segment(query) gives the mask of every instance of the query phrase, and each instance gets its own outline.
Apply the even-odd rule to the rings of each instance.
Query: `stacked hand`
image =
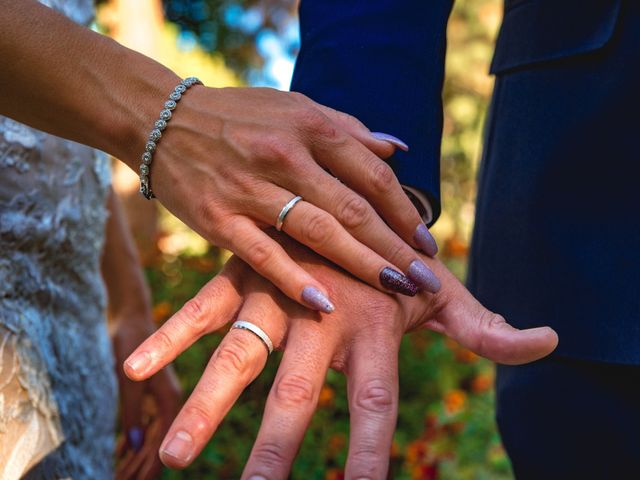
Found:
[[[426,227],[389,166],[381,158],[388,158],[396,148],[408,148],[401,141],[388,135],[372,133],[355,118],[320,105],[299,94],[259,88],[214,89],[194,85],[181,101],[158,147],[152,167],[152,186],[162,203],[211,242],[232,251],[292,299],[308,307],[328,313],[332,310],[327,288],[314,274],[298,265],[282,247],[264,232],[265,227],[274,226],[283,207],[296,196],[304,197],[285,217],[283,229],[288,235],[378,289],[413,295],[417,287],[396,270],[404,271],[421,288],[435,292],[440,284],[413,249],[420,248],[429,255],[435,254],[436,246]]]
[[[285,479],[317,403],[319,393],[329,367],[342,371],[347,376],[352,429],[346,471],[347,478],[385,478],[389,451],[397,413],[398,387],[397,357],[401,337],[406,331],[428,328],[444,333],[478,354],[501,363],[514,364],[529,362],[547,355],[557,344],[557,334],[547,327],[519,331],[508,325],[503,318],[483,308],[442,264],[435,260],[423,257],[443,282],[437,295],[426,294],[411,298],[390,296],[367,286],[335,268],[305,248],[282,236],[273,236],[295,261],[327,285],[336,305],[336,312],[329,316],[304,309],[278,293],[272,285],[235,258],[189,302],[138,348],[125,364],[126,375],[135,380],[146,379],[166,365],[203,335],[218,329],[236,318],[249,321],[264,330],[284,355],[267,402],[261,427],[242,478]],[[186,467],[202,449],[242,391],[261,371],[267,359],[267,350],[260,339],[247,330],[231,329],[213,355],[200,381],[171,427],[161,448],[161,458],[169,467]]]

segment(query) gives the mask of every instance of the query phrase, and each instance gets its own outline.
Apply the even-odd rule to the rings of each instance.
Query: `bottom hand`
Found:
[[[236,317],[255,324],[267,333],[275,345],[285,352],[266,405],[262,424],[242,478],[286,478],[313,412],[328,368],[332,367],[347,374],[352,429],[346,471],[347,478],[385,478],[388,465],[388,456],[397,415],[398,389],[397,355],[403,332],[424,326],[444,333],[479,354],[504,363],[523,363],[543,357],[552,351],[558,342],[554,331],[545,327],[522,331],[512,328],[499,316],[484,309],[438,260],[425,259],[443,282],[439,294],[411,298],[390,296],[379,292],[328,265],[309,251],[286,239],[279,238],[293,257],[331,288],[331,295],[336,301],[336,310],[330,317],[306,310],[283,297],[269,284],[236,259],[230,260],[224,271],[203,288],[200,293],[137,349],[125,364],[127,375],[134,379],[145,379],[170,362],[201,336],[219,328]],[[200,381],[171,427],[161,450],[161,458],[168,466],[180,468],[188,465],[202,449],[242,391],[262,371],[268,353],[261,340],[251,332],[232,328],[212,357]]]

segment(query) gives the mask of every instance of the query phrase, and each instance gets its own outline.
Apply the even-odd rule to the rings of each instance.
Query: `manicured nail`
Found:
[[[438,251],[438,247],[436,242],[434,238],[430,233],[428,229],[425,224],[420,223],[416,229],[414,235],[414,240],[418,246],[423,252],[432,257],[436,255]]]
[[[311,286],[308,286],[303,289],[302,294],[302,299],[311,306],[316,309],[325,313],[332,313],[335,309],[335,308],[331,301],[319,290],[315,287]]]
[[[266,480],[266,478],[262,476],[256,475],[249,477],[249,480]]]
[[[127,359],[126,364],[133,371],[138,374],[143,374],[151,364],[151,355],[147,352],[140,352]]]
[[[398,138],[392,135],[380,132],[372,132],[371,135],[378,140],[384,141],[388,142],[404,151],[409,151],[409,146],[404,142]]]
[[[407,272],[407,276],[422,289],[434,293],[440,290],[441,284],[439,280],[428,266],[419,260],[415,260],[410,265]]]
[[[191,435],[185,431],[178,431],[164,448],[163,453],[172,457],[184,463],[188,462],[191,458],[193,447],[193,440]]]
[[[385,267],[380,273],[379,278],[382,285],[389,290],[409,296],[414,296],[417,294],[418,288],[411,280],[401,273],[389,267]]]
[[[129,429],[127,433],[127,440],[129,445],[135,453],[141,449],[144,442],[144,431],[140,426],[136,426]]]

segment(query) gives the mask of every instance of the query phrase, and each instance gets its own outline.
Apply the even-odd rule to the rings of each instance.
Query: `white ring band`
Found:
[[[287,202],[280,212],[277,218],[276,224],[275,226],[277,231],[281,231],[286,216],[289,212],[302,198],[301,196],[297,196]]]
[[[241,320],[236,320],[238,321],[234,322],[231,328],[243,329],[251,332],[257,336],[263,342],[267,349],[270,355],[273,351],[273,344],[271,340],[267,334],[259,327],[249,322]]]

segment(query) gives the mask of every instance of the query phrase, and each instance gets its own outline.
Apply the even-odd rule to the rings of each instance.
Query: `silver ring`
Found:
[[[259,327],[247,321],[238,320],[232,324],[232,328],[247,330],[251,332],[257,336],[264,344],[268,351],[268,355],[272,353],[274,348],[271,340],[267,334]]]
[[[281,231],[286,216],[289,212],[302,198],[301,196],[297,196],[287,202],[280,212],[277,218],[276,224],[275,226],[277,231]]]

